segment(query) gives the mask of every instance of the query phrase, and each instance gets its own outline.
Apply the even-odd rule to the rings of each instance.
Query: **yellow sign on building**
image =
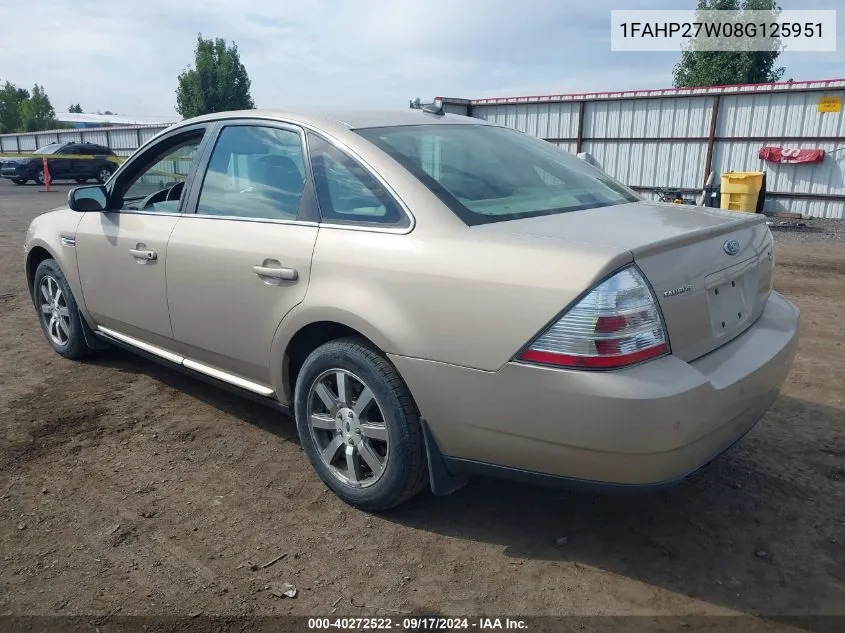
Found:
[[[841,111],[842,107],[842,98],[838,96],[823,96],[819,98],[818,105],[818,112],[825,113],[837,113]]]

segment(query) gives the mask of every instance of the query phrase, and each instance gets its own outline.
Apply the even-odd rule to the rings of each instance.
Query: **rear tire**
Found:
[[[65,358],[76,359],[84,357],[90,349],[85,340],[80,314],[68,283],[57,262],[52,259],[46,259],[40,263],[36,270],[33,281],[32,296],[42,330],[54,351]]]
[[[321,345],[307,357],[297,377],[294,399],[296,421],[301,444],[319,477],[343,501],[361,509],[377,511],[388,509],[408,500],[420,492],[427,484],[427,465],[419,418],[408,389],[394,368],[381,353],[361,339],[343,338]],[[344,387],[338,386],[342,375]]]
[[[28,181],[25,179],[12,179],[12,182],[16,185],[23,185]]]
[[[45,184],[45,173],[43,168],[39,168],[37,172],[36,171],[36,176],[35,180],[36,184],[44,186]],[[51,180],[52,183],[52,177]]]

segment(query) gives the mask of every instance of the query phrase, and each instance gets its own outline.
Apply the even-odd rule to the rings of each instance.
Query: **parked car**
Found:
[[[0,177],[11,179],[14,184],[21,185],[32,179],[39,184],[45,184],[43,157],[47,157],[48,169],[51,181],[62,180],[74,180],[80,184],[92,179],[104,184],[119,165],[106,157],[115,156],[112,150],[104,146],[88,143],[54,143],[40,148],[31,153],[36,157],[7,158],[0,161]]]
[[[41,326],[55,352],[74,359],[110,343],[121,346],[293,413],[304,452],[325,484],[350,505],[377,510],[392,507],[430,486],[436,494],[449,493],[475,474],[490,474],[600,489],[649,489],[674,483],[726,450],[753,427],[773,401],[795,355],[799,314],[795,306],[772,289],[773,237],[760,216],[644,201],[599,170],[541,140],[476,119],[412,110],[323,116],[265,111],[219,113],[185,121],[159,134],[129,158],[106,184],[71,190],[67,207],[35,218],[26,237],[26,275]]]

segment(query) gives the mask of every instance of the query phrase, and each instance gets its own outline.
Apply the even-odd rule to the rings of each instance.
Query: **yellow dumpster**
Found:
[[[721,175],[721,208],[734,211],[751,212],[756,212],[757,202],[762,187],[764,172],[726,172]]]

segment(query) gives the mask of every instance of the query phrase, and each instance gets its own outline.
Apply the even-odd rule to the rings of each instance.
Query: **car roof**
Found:
[[[252,118],[275,119],[301,123],[319,128],[340,126],[350,130],[367,128],[439,124],[463,124],[486,125],[486,121],[480,119],[453,114],[437,115],[417,109],[409,109],[391,110],[327,110],[321,109],[299,110],[265,109],[246,110],[215,113],[184,121],[179,125],[206,120],[218,120],[232,118]]]

